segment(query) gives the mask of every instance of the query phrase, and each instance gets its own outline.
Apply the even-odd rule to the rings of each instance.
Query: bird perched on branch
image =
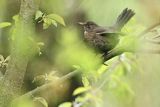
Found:
[[[135,14],[131,9],[125,8],[120,14],[117,19],[115,23],[115,24],[111,25],[113,26],[103,27],[98,25],[94,22],[90,21],[84,22],[80,22],[78,23],[84,27],[84,39],[88,45],[92,47],[96,50],[101,53],[106,54],[117,45],[119,41],[119,36],[117,35],[122,35],[121,30],[124,26]]]

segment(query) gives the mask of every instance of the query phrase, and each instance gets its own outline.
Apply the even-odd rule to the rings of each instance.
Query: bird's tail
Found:
[[[118,17],[116,23],[115,22],[115,27],[119,30],[121,30],[126,23],[132,18],[135,14],[131,9],[125,8]]]

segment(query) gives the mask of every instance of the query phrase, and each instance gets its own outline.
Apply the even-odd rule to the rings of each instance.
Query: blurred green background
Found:
[[[113,25],[118,15],[123,9],[127,7],[133,9],[136,14],[132,20],[123,30],[128,33],[133,34],[137,34],[144,30],[142,28],[146,28],[160,21],[160,0],[92,0],[41,0],[40,5],[38,9],[47,14],[55,13],[63,17],[65,21],[66,25],[65,27],[58,25],[58,27],[52,26],[44,30],[41,23],[36,24],[37,41],[43,42],[45,44],[41,50],[42,54],[36,56],[29,62],[24,80],[23,93],[27,92],[45,83],[44,81],[32,82],[35,77],[57,71],[57,75],[60,76],[64,75],[73,70],[75,68],[72,66],[79,66],[83,69],[83,73],[88,76],[88,74],[92,78],[98,78],[96,69],[100,66],[101,59],[95,56],[93,49],[88,49],[83,42],[83,29],[79,26],[77,22],[85,21],[90,20],[94,21],[100,25],[105,26]],[[159,86],[160,78],[160,69],[159,65],[160,57],[159,55],[148,54],[138,55],[127,53],[121,56],[122,63],[118,65],[112,70],[113,74],[111,74],[110,81],[107,85],[105,89],[102,90],[101,95],[104,97],[100,97],[103,103],[97,101],[99,103],[96,107],[160,107],[160,84]],[[62,88],[58,84],[54,86],[47,92],[42,93],[42,95],[47,101],[50,107],[57,107],[61,103],[67,101],[71,101],[75,98],[72,95],[73,90],[82,85],[80,77],[81,76],[77,76],[61,85],[64,87]],[[13,22],[12,17],[18,13],[20,8],[20,0],[12,0],[8,1],[4,0],[0,0],[0,22],[6,21]],[[6,57],[10,54],[10,28],[0,29],[0,54]],[[119,59],[116,57],[109,66],[112,66]],[[6,68],[1,68],[1,70],[4,74]],[[52,95],[46,94],[53,90]],[[147,47],[153,48],[151,44]],[[92,107],[92,105],[88,105],[87,107]],[[91,79],[92,82],[96,81]],[[160,48],[158,45],[156,48]]]

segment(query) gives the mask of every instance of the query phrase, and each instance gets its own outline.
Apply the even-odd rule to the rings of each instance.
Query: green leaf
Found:
[[[76,89],[75,89],[73,93],[74,96],[85,92],[91,89],[91,87],[80,87]]]
[[[40,97],[35,97],[33,101],[37,101],[43,104],[45,106],[43,107],[48,107],[48,103],[47,102],[44,98]]]
[[[47,29],[49,26],[49,24],[45,23],[43,23],[43,29]]]
[[[46,17],[42,20],[44,21],[43,25],[43,29],[47,29],[52,23],[52,19],[50,19]]]
[[[85,88],[86,87],[90,85],[88,78],[86,76],[82,76],[82,82]]]
[[[12,18],[15,22],[16,23],[19,19],[19,15],[14,15]]]
[[[1,22],[0,24],[0,28],[2,28],[6,27],[11,26],[11,23],[9,22]]]
[[[57,27],[57,22],[54,20],[52,20],[52,24],[56,27]]]
[[[43,46],[46,45],[42,42],[38,42],[37,45],[39,46]]]
[[[61,25],[65,26],[65,22],[63,18],[60,16],[56,14],[50,14],[45,17],[47,17],[53,20],[54,20],[60,24],[63,24]]]
[[[66,102],[61,104],[57,107],[72,107],[72,103],[70,102]]]
[[[86,101],[88,97],[85,96],[87,95],[83,96],[78,96],[75,98],[75,102],[82,102]]]
[[[43,14],[39,9],[36,13],[35,18],[35,20],[40,19],[38,18],[42,18]]]

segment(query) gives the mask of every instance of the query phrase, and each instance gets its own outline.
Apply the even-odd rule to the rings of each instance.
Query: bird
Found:
[[[94,48],[97,51],[103,54],[106,54],[111,50],[116,47],[116,46],[119,42],[119,35],[120,35],[124,34],[121,31],[121,30],[124,26],[135,14],[135,12],[131,9],[125,8],[119,15],[117,18],[116,22],[111,26],[103,27],[105,26],[100,26],[94,22],[93,21],[79,22],[79,24],[83,26],[84,30],[84,40],[86,44],[90,47]]]

